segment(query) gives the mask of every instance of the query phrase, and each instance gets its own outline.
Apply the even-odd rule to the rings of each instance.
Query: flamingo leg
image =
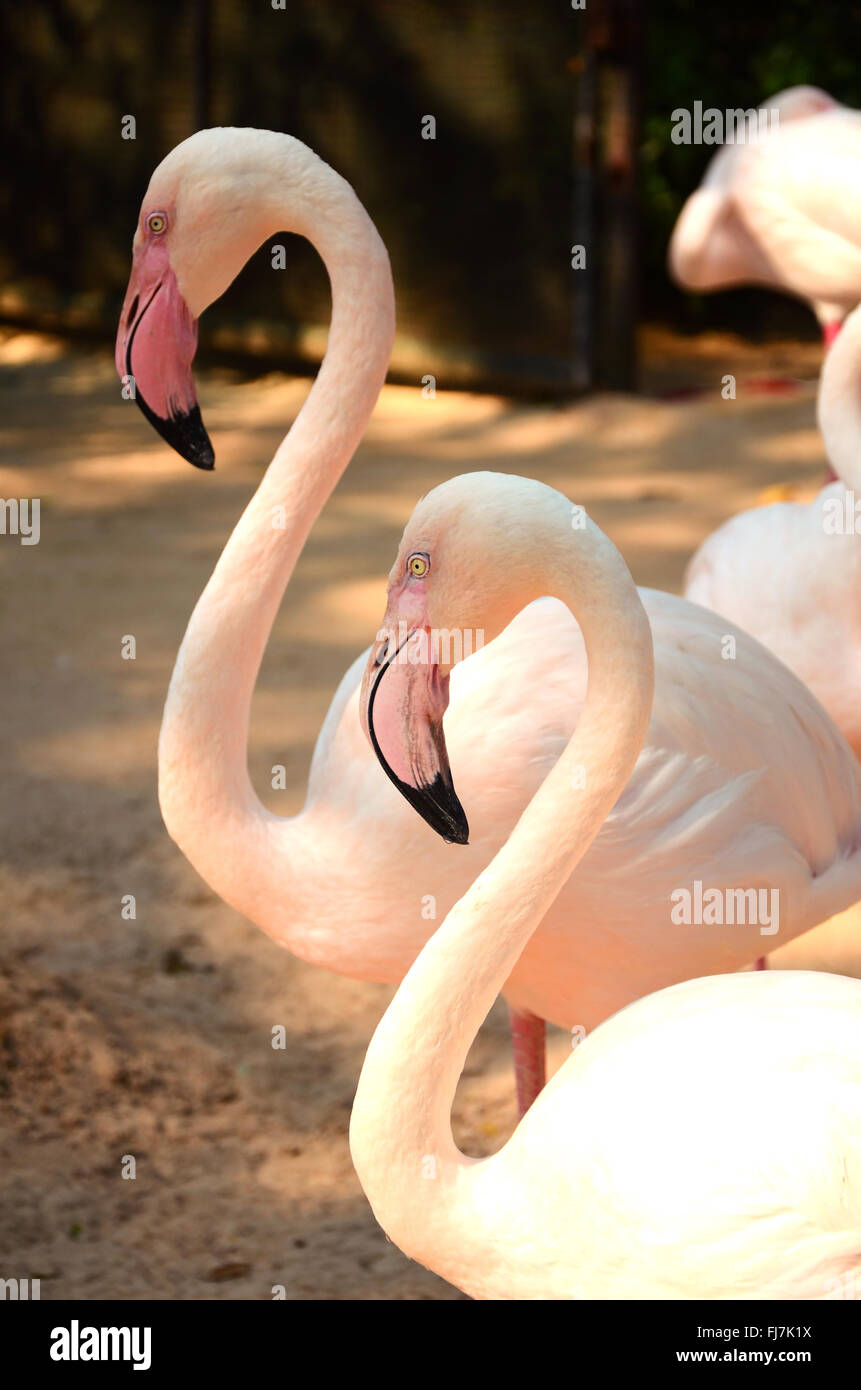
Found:
[[[546,1058],[545,1051],[546,1025],[544,1020],[527,1011],[521,1011],[509,1004],[510,1023],[514,1058],[518,1113],[518,1118],[522,1118],[546,1084]]]

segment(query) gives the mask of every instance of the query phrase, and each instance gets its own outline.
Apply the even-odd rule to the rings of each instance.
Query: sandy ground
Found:
[[[0,801],[0,1192],[0,1277],[41,1277],[43,1298],[267,1299],[276,1283],[293,1299],[454,1299],[460,1294],[402,1257],[375,1225],[352,1172],[346,1140],[349,1109],[365,1046],[390,991],[326,974],[293,959],[211,895],[166,836],[156,804],[155,749],[162,702],[186,619],[230,530],[309,385],[276,377],[249,383],[219,371],[202,374],[200,396],[220,460],[214,477],[197,474],[166,449],[119,394],[108,355],[72,353],[52,340],[7,335],[0,345],[0,496],[42,497],[41,543],[30,548],[1,536],[3,789]],[[532,408],[495,399],[387,388],[359,455],[316,526],[275,628],[256,694],[249,757],[255,785],[270,806],[286,814],[300,807],[313,742],[338,677],[375,631],[383,610],[384,582],[402,528],[419,494],[455,472],[487,467],[536,475],[581,501],[621,548],[639,582],[678,590],[691,551],[717,523],[769,490],[810,487],[821,477],[823,454],[813,416],[817,348],[745,349],[724,339],[673,345],[653,335],[645,386],[659,393],[699,383],[708,389],[695,399],[597,398],[562,408]],[[474,1047],[456,1102],[456,1132],[466,1150],[478,1154],[499,1147],[515,1122],[505,1017],[497,1006]],[[844,920],[815,933],[791,959],[861,971],[858,932]],[[287,766],[289,792],[272,792],[267,771],[277,761]],[[723,373],[738,372],[738,400],[720,399]],[[270,1047],[273,1020],[287,1027],[287,1050]],[[136,661],[119,658],[124,634],[137,638]],[[121,897],[136,895],[137,920],[122,920]],[[120,1176],[124,1154],[136,1159],[135,1181]],[[786,373],[803,381],[787,389],[769,378]],[[556,1034],[550,1050],[561,1061],[568,1039]]]

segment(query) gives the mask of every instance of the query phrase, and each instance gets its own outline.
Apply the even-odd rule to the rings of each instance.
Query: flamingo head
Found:
[[[301,189],[306,165],[315,158],[299,141],[275,132],[226,128],[200,131],[173,149],[154,172],[144,197],[134,239],[132,270],[122,310],[116,343],[116,368],[148,421],[183,458],[204,470],[214,467],[214,452],[200,415],[192,371],[201,312],[223,293],[267,235],[284,226],[291,179]],[[301,221],[301,196],[297,197],[297,220]]]
[[[452,667],[502,631],[527,603],[541,594],[548,548],[531,544],[533,523],[545,522],[548,509],[560,523],[558,535],[570,534],[571,505],[560,494],[538,482],[510,475],[477,473],[458,476],[435,488],[420,501],[406,529],[389,580],[385,618],[370,655],[359,698],[362,725],[387,776],[427,823],[447,841],[467,844],[469,831],[466,815],[455,792],[443,728]]]

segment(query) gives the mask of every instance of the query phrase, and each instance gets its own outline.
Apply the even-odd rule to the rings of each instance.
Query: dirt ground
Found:
[[[292,958],[214,897],[166,837],[156,803],[156,742],[163,698],[187,617],[235,521],[309,386],[277,376],[251,382],[218,370],[200,375],[202,406],[218,453],[218,471],[205,477],[172,455],[120,394],[109,356],[10,332],[0,342],[0,496],[42,498],[40,545],[0,536],[3,780],[0,802],[0,1277],[40,1277],[43,1298],[269,1299],[279,1283],[291,1299],[457,1299],[459,1293],[404,1258],[375,1225],[351,1168],[347,1142],[348,1113],[365,1046],[391,991],[326,974]],[[312,534],[270,642],[255,701],[249,755],[254,783],[268,804],[285,815],[300,808],[314,739],[340,674],[373,635],[383,610],[384,577],[417,496],[456,471],[489,468],[535,475],[581,501],[618,544],[640,583],[679,590],[686,558],[727,515],[788,488],[813,488],[825,459],[814,421],[816,345],[752,349],[724,338],[681,344],[657,332],[646,337],[645,396],[597,397],[559,409],[440,392],[432,402],[408,387],[386,388],[365,442]],[[471,1154],[498,1148],[514,1125],[514,1103],[505,1018],[498,1005],[472,1051],[456,1102],[456,1136]],[[859,932],[844,918],[789,949],[787,960],[861,972]],[[267,772],[276,761],[287,765],[289,792],[272,792]],[[726,372],[738,374],[738,399],[722,400],[719,383]],[[272,1020],[287,1028],[287,1050],[270,1047]],[[119,657],[125,634],[136,636],[136,661]],[[120,916],[125,894],[136,895],[136,920]],[[550,1043],[556,1062],[566,1054],[568,1039],[557,1034]],[[135,1181],[121,1178],[124,1154],[136,1159]]]

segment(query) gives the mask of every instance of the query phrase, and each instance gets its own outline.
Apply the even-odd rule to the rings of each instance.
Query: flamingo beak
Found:
[[[117,334],[115,360],[122,383],[154,428],[179,455],[200,469],[211,470],[214,466],[214,451],[201,418],[191,366],[197,347],[197,324],[182,297],[163,242],[150,242],[137,246]]]
[[[438,664],[428,659],[428,634],[425,628],[412,628],[398,646],[392,636],[384,636],[373,648],[364,676],[360,697],[361,721],[383,770],[404,798],[447,843],[468,844],[469,824],[453,785],[443,730],[443,716],[449,700],[449,676],[441,674]]]

